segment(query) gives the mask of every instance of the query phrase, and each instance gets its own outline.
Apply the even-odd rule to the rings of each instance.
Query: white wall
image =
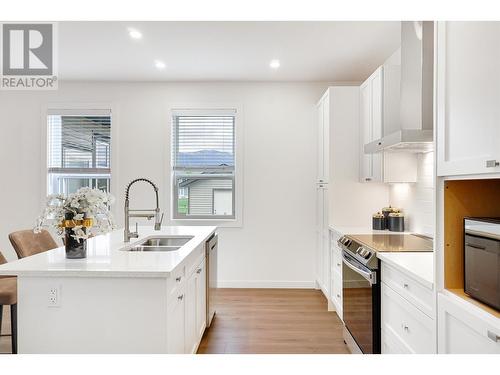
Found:
[[[2,172],[0,203],[0,248],[9,260],[15,257],[7,238],[8,233],[15,230],[32,227],[41,207],[43,159],[41,153],[43,123],[41,109],[50,103],[112,103],[115,109],[112,126],[119,131],[112,142],[117,158],[113,159],[112,172],[113,183],[118,187],[113,193],[117,196],[117,218],[119,225],[123,223],[122,211],[125,185],[135,177],[149,177],[160,186],[162,210],[169,210],[170,120],[168,107],[181,103],[224,105],[237,102],[244,109],[244,181],[243,226],[239,228],[224,228],[220,230],[219,278],[223,285],[242,286],[313,286],[315,203],[315,125],[313,119],[314,105],[328,85],[315,83],[95,83],[61,82],[58,91],[36,92],[0,92],[0,117],[2,132],[0,143],[0,164]],[[131,193],[132,204],[143,207],[154,204],[152,193],[147,186],[136,185]]]
[[[428,153],[418,155],[417,183],[412,184],[406,183],[392,184],[390,191],[390,201],[393,207],[402,208],[405,215],[405,224],[406,230],[432,236],[434,236],[434,180],[433,182],[434,155],[433,151]]]

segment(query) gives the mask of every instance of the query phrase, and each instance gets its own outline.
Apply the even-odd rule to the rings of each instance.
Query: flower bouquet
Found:
[[[42,227],[47,225],[53,227],[56,231],[64,240],[66,251],[66,257],[71,259],[86,258],[86,240],[91,237],[98,235],[107,233],[115,229],[114,221],[109,208],[114,201],[114,196],[101,190],[84,187],[72,194],[65,196],[60,194],[47,196],[46,206],[42,213],[38,218],[34,231],[36,233],[40,232]]]

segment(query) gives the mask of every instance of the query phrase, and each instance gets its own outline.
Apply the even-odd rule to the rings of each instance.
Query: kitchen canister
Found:
[[[398,232],[404,232],[404,217],[403,213],[399,212],[393,212],[388,215],[387,227],[389,231]]]
[[[378,212],[375,214],[373,214],[372,219],[372,229],[375,230],[385,230],[386,228],[386,219],[384,215],[382,213]]]
[[[386,224],[387,222],[387,220],[390,213],[397,211],[396,209],[391,206],[387,207],[385,207],[382,209],[382,213],[384,216],[386,220]]]

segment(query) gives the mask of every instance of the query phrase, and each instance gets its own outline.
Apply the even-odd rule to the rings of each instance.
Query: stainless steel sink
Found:
[[[122,249],[128,251],[141,251],[145,252],[160,251],[177,251],[184,245],[194,237],[192,236],[165,236],[161,237],[156,237],[150,238],[135,245],[129,248]]]
[[[180,246],[146,246],[138,245],[128,249],[126,250],[131,251],[143,252],[162,251],[166,251],[164,252],[172,251],[176,251],[180,249]]]
[[[145,246],[178,246],[178,247],[182,246],[187,243],[187,242],[193,238],[193,236],[177,236],[175,237],[158,237],[148,239],[140,244],[140,245]]]

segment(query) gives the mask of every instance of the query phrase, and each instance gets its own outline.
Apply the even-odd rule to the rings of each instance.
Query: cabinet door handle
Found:
[[[366,180],[364,181],[370,181],[373,179],[368,177],[364,179]]]
[[[487,160],[486,163],[486,167],[488,168],[492,168],[500,166],[500,162],[496,160]]]
[[[199,267],[196,271],[197,274],[200,274],[202,271],[201,267],[200,269]]]
[[[409,331],[409,329],[408,325],[407,325],[403,323],[401,325],[403,329],[407,332]]]
[[[407,289],[409,286],[406,282],[405,284],[404,282],[403,287]]]
[[[175,281],[176,279],[176,282],[180,282],[182,278],[181,276],[177,277],[176,277]]]
[[[182,294],[177,297],[179,301],[182,301],[184,296],[184,294]]]
[[[489,338],[495,342],[499,342],[500,340],[500,336],[498,335],[494,332],[488,330],[487,333],[488,338]]]
[[[340,294],[335,295],[338,297],[336,298],[340,298]]]
[[[337,266],[340,267],[342,265],[339,263],[337,263]]]

